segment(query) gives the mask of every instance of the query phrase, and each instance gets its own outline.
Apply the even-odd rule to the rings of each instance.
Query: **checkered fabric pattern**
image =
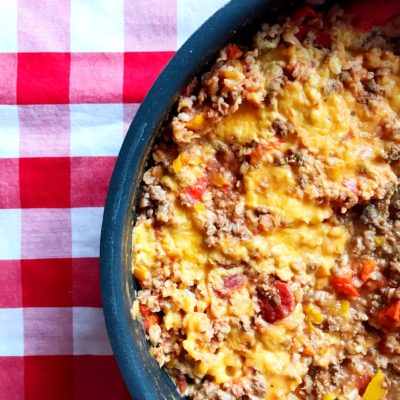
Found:
[[[99,239],[103,208],[109,179],[124,135],[140,103],[154,80],[175,51],[198,26],[228,0],[0,0],[0,400],[129,399],[115,363],[105,330],[99,287]]]

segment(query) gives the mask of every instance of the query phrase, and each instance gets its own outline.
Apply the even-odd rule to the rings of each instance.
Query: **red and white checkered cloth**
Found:
[[[211,14],[228,0],[0,0],[0,400],[125,399],[129,396],[119,375],[106,334],[101,306],[99,283],[99,239],[103,207],[110,175],[126,130],[139,104],[153,81],[179,45]]]

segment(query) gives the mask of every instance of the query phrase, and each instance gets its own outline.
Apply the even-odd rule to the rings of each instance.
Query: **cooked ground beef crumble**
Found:
[[[275,25],[264,24],[250,49],[231,44],[224,48],[210,71],[191,81],[179,99],[178,110],[153,150],[154,165],[144,174],[138,217],[133,233],[133,271],[141,287],[132,314],[141,319],[151,344],[151,352],[161,366],[166,367],[182,395],[197,400],[265,399],[368,400],[400,400],[400,91],[399,21],[395,18],[377,28],[335,6],[323,14],[307,6]]]

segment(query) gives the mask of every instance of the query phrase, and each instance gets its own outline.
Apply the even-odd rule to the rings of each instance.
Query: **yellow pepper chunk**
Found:
[[[386,390],[384,389],[383,384],[385,377],[381,370],[378,370],[368,385],[366,390],[363,396],[362,395],[362,400],[383,400],[386,394]]]
[[[323,322],[323,316],[319,307],[313,304],[309,303],[304,306],[304,312],[306,316],[306,320],[307,320],[315,324],[319,324]]]
[[[350,304],[348,300],[341,300],[340,303],[340,314],[341,316],[345,316],[350,310]]]
[[[199,130],[203,129],[205,126],[205,122],[206,122],[204,117],[202,114],[198,114],[194,116],[194,117],[190,122],[188,125],[189,128],[196,131]]]
[[[199,213],[205,210],[205,208],[203,204],[201,203],[196,203],[193,207],[195,211]]]
[[[175,173],[177,173],[182,169],[184,165],[183,164],[181,155],[179,155],[173,162],[173,169]]]
[[[336,398],[336,396],[330,393],[326,393],[328,394],[323,395],[322,400],[335,400]]]

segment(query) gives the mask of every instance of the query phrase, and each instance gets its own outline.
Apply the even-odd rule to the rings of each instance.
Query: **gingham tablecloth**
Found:
[[[129,398],[115,363],[105,330],[99,287],[99,239],[104,201],[111,172],[126,130],[138,106],[151,84],[177,48],[203,21],[228,0],[0,0],[0,400],[125,399]]]

